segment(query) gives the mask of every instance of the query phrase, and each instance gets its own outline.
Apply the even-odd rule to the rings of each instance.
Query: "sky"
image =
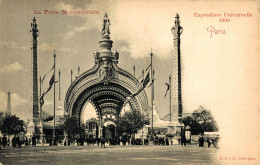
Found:
[[[190,113],[202,105],[211,111],[217,121],[222,132],[228,132],[236,128],[240,130],[234,134],[226,137],[226,140],[242,133],[247,134],[247,131],[254,132],[258,130],[260,109],[259,103],[259,38],[259,12],[256,7],[260,4],[256,1],[217,1],[213,2],[207,1],[133,1],[85,1],[81,0],[74,2],[67,0],[48,1],[38,0],[33,1],[29,0],[20,1],[8,0],[0,0],[0,93],[0,110],[5,112],[7,101],[7,91],[12,92],[12,112],[23,119],[27,120],[29,111],[32,107],[30,100],[32,91],[30,83],[31,79],[31,41],[30,26],[32,18],[36,17],[39,31],[38,42],[38,75],[42,76],[53,66],[53,51],[56,50],[57,60],[56,68],[61,71],[61,99],[59,104],[63,105],[66,92],[70,84],[70,69],[74,70],[72,75],[77,76],[77,69],[79,65],[81,74],[94,66],[93,52],[98,51],[101,34],[103,15],[107,13],[111,23],[110,29],[111,33],[111,38],[114,42],[112,50],[117,50],[119,54],[119,66],[129,72],[133,74],[133,66],[136,65],[136,77],[140,76],[143,69],[149,65],[151,49],[154,55],[153,61],[155,72],[155,104],[161,118],[169,113],[169,104],[168,97],[164,97],[166,89],[165,83],[172,72],[173,37],[171,29],[174,24],[175,16],[178,12],[183,30],[181,37],[181,62],[183,109],[183,113]],[[75,11],[84,10],[96,10],[100,14],[76,15],[52,14],[44,14],[44,10],[52,11],[71,10]],[[53,110],[53,88],[45,99],[44,111],[51,114]],[[195,17],[193,13],[204,14],[212,13],[221,14],[225,21],[220,23],[220,17]],[[252,13],[253,17],[223,17],[224,13],[234,14]],[[43,85],[43,90],[47,89],[50,74]],[[214,27],[218,34],[209,32],[209,27]],[[145,90],[150,101],[150,87]],[[34,10],[42,12],[35,15]]]

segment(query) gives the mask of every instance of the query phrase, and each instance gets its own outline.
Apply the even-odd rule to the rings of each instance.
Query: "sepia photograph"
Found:
[[[49,164],[126,165],[162,165],[185,164],[189,165],[202,164],[260,164],[260,159],[260,63],[259,38],[260,4],[258,0],[222,1],[186,0],[182,1],[174,0],[104,0],[100,1],[88,0],[0,0],[0,165],[18,164],[23,165]]]

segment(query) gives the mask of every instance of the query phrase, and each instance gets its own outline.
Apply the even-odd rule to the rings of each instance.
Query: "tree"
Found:
[[[203,132],[208,131],[216,131],[218,130],[217,125],[214,119],[209,110],[208,110],[202,106],[200,104],[199,108],[192,113],[192,117],[194,121],[195,124],[196,122],[196,125],[201,126]]]
[[[191,126],[194,121],[192,117],[191,116],[187,116],[183,118],[182,121],[182,123],[186,126],[184,127],[188,126]]]
[[[84,125],[80,125],[79,120],[75,117],[68,117],[66,118],[65,119],[64,124],[61,126],[62,128],[68,136],[70,140],[74,141],[76,139],[77,135],[84,135],[85,131],[84,130]]]
[[[124,115],[119,118],[119,123],[117,129],[118,127],[119,134],[127,133],[128,134],[132,135],[138,132],[138,130],[142,128],[145,125],[149,123],[149,120],[146,119],[144,115],[135,110],[130,110],[132,111],[127,111]]]
[[[51,115],[47,112],[43,111],[43,118],[44,122],[52,121],[53,119],[53,115]]]
[[[0,117],[1,115],[0,119],[2,123],[1,122],[0,128],[2,133],[6,135],[16,135],[23,131],[24,131],[23,125],[24,127],[24,121],[19,119],[19,118],[14,115],[6,114],[5,115],[1,114]]]

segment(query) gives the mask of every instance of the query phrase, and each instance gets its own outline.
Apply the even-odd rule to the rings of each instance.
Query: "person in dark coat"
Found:
[[[204,145],[204,139],[202,135],[200,138],[199,136],[199,147],[203,147]]]
[[[104,137],[101,137],[101,148],[103,146],[105,149],[105,145],[106,139]]]
[[[186,139],[185,135],[182,135],[181,138],[181,143],[182,147],[185,146],[186,146]]]
[[[35,146],[36,148],[36,137],[34,135],[32,138],[32,146]]]
[[[4,148],[7,144],[7,137],[5,135],[2,140],[2,144]]]
[[[20,140],[19,136],[16,137],[17,146],[20,148],[21,148],[22,142]]]
[[[201,144],[202,142],[201,146],[204,147],[204,137],[202,135],[202,137]]]
[[[15,135],[12,139],[12,144],[13,148],[15,148],[17,144],[17,139]]]
[[[169,145],[169,139],[167,137],[166,141],[166,145]]]
[[[210,148],[211,144],[211,140],[208,138],[207,137],[208,148]]]
[[[101,138],[97,138],[97,145],[99,146],[101,140],[99,139]]]

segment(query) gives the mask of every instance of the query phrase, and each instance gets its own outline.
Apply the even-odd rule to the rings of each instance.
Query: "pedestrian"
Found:
[[[36,148],[36,137],[34,135],[32,138],[32,146],[35,146]]]
[[[185,135],[182,135],[181,138],[181,143],[182,147],[186,146],[186,139]]]
[[[199,147],[203,147],[204,145],[204,140],[203,136],[200,136],[199,139]]]
[[[99,146],[101,140],[99,139],[101,138],[97,138],[97,145]]]
[[[106,141],[104,137],[101,137],[101,148],[103,146],[105,149],[105,143]]]
[[[7,144],[7,137],[5,135],[2,140],[2,144],[4,148]]]
[[[211,141],[210,138],[207,138],[208,146],[209,149],[211,145]]]
[[[169,145],[169,139],[167,137],[166,141],[166,145]]]
[[[21,148],[21,142],[19,136],[16,137],[17,146],[20,148]]]
[[[17,140],[15,135],[12,139],[12,144],[13,148],[15,148],[17,144]]]

